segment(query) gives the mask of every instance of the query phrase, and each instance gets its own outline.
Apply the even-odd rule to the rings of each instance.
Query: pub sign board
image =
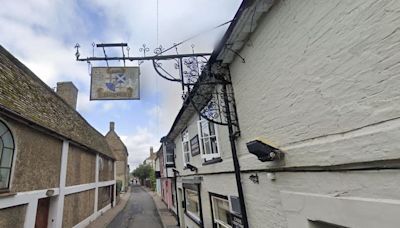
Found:
[[[90,100],[140,100],[140,79],[139,81],[140,72],[139,67],[92,67],[91,76],[91,83]]]

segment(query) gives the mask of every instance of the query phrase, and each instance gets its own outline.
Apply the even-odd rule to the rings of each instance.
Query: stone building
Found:
[[[116,179],[122,181],[122,191],[126,191],[129,184],[129,174],[128,157],[129,155],[126,147],[118,135],[115,131],[115,124],[114,122],[110,122],[110,127],[109,131],[106,135],[105,137],[113,153],[116,160],[115,162],[116,164]]]
[[[164,142],[174,143],[175,162],[177,177],[178,208],[181,227],[221,227],[228,228],[242,222],[239,206],[246,207],[249,228],[276,228],[280,227],[297,228],[354,227],[373,228],[377,227],[394,228],[400,225],[399,159],[400,113],[399,44],[400,2],[367,0],[339,1],[288,0],[282,1],[260,0],[250,1],[244,0],[219,46],[215,49],[208,63],[212,65],[222,63],[228,67],[233,88],[241,134],[233,135],[239,159],[241,183],[244,195],[244,205],[238,205],[236,200],[238,195],[231,148],[226,127],[213,124],[201,118],[186,100]],[[280,160],[263,162],[248,151],[247,144],[257,139],[284,152]]]
[[[153,147],[150,147],[150,150],[149,157],[145,159],[143,163],[146,165],[150,165],[153,169],[154,170],[155,170],[156,164],[156,160],[157,156],[155,152],[154,154],[154,150]]]
[[[95,129],[75,110],[77,94],[77,89],[71,82],[57,84],[59,95],[43,82],[31,71],[8,52],[0,45],[0,218],[0,227],[83,227],[102,213],[110,208],[115,202],[115,188],[114,157],[104,137]]]

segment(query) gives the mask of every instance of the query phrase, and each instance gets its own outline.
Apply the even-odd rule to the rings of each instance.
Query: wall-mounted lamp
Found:
[[[259,140],[254,140],[247,143],[246,142],[247,149],[248,147],[249,152],[257,156],[258,159],[263,162],[268,161],[272,161],[281,159],[283,156],[283,152],[278,149],[263,142]]]
[[[197,172],[198,168],[190,164],[186,164],[186,167],[184,168],[190,169],[193,173],[194,171]]]

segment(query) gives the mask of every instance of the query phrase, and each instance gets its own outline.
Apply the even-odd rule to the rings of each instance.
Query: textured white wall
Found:
[[[276,2],[266,16],[259,21],[258,27],[240,53],[246,60],[246,64],[237,58],[230,66],[242,135],[237,142],[242,170],[256,170],[277,167],[327,166],[399,159],[400,115],[400,77],[398,73],[400,69],[400,1],[350,0],[282,0]],[[379,202],[383,199],[400,200],[400,194],[398,190],[400,173],[396,170],[324,172],[276,172],[276,181],[271,181],[265,172],[258,172],[260,183],[255,185],[248,177],[256,172],[241,174],[251,228],[288,227],[287,216],[282,206],[281,191],[289,191],[318,194],[337,197],[360,197]],[[203,175],[202,192],[203,210],[206,227],[210,225],[210,214],[208,192],[230,195],[237,192],[233,174]],[[262,163],[249,153],[245,143],[260,137],[285,150],[285,160],[280,163]],[[233,170],[226,130],[219,130],[224,162],[202,167],[196,156],[192,164],[199,167],[199,174],[204,173]],[[180,138],[176,142],[178,170],[182,163]],[[186,171],[180,174],[194,174]]]
[[[287,0],[276,2],[269,13],[260,21],[256,31],[240,53],[247,60],[244,64],[237,58],[230,66],[237,104],[242,136],[238,141],[239,152],[243,155],[243,169],[254,168],[255,158],[248,153],[245,143],[257,137],[264,138],[286,151],[285,166],[328,165],[398,158],[400,146],[395,138],[400,137],[400,93],[399,86],[400,54],[399,31],[400,1],[390,1],[360,0],[350,1],[328,0],[311,0],[303,1]],[[264,168],[269,166],[264,163],[257,167]]]

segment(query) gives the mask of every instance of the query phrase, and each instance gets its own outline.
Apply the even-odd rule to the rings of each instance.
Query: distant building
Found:
[[[172,168],[175,168],[174,159],[174,154],[170,153],[174,151],[166,149],[171,147],[165,143],[159,148],[158,154],[160,170],[159,179],[160,185],[161,197],[164,202],[167,206],[167,208],[171,211],[176,215],[177,214],[176,201],[176,180],[175,175]]]
[[[160,152],[161,148],[156,154],[155,167],[154,172],[155,170],[156,186],[156,192],[161,198],[162,194],[161,182],[160,165],[160,154],[163,155]]]
[[[129,174],[128,157],[129,155],[126,147],[118,135],[115,131],[115,124],[114,122],[110,122],[110,126],[109,131],[105,136],[108,143],[116,159],[116,179],[122,181],[122,191],[126,191],[129,184]]]
[[[90,125],[75,109],[78,89],[70,82],[57,83],[57,94],[43,82],[31,71],[8,52],[0,45],[0,227],[83,227],[107,210],[115,203],[115,186],[114,157],[104,137]]]
[[[156,153],[154,153],[153,147],[150,147],[150,152],[149,157],[145,159],[143,163],[147,165],[150,165],[153,169],[153,170],[155,169],[156,159],[157,156]]]

